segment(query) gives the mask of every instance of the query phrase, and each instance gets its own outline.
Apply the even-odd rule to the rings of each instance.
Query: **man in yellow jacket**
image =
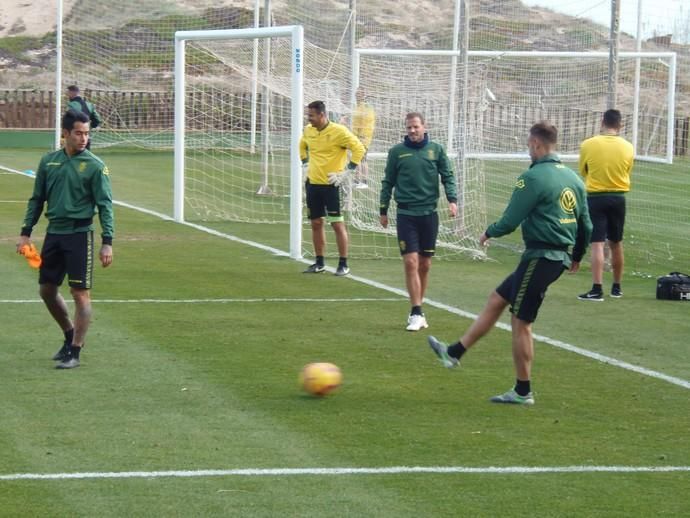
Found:
[[[604,243],[608,240],[611,256],[613,279],[611,297],[618,298],[622,297],[621,281],[623,272],[624,260],[622,239],[626,213],[626,202],[625,195],[630,189],[630,179],[634,158],[633,145],[619,135],[622,125],[621,112],[615,109],[609,109],[604,113],[601,128],[601,134],[583,141],[580,148],[579,169],[586,185],[588,206],[593,226],[591,241],[591,265],[593,284],[590,291],[577,297],[581,300],[603,302]]]
[[[300,155],[307,177],[305,184],[308,215],[311,223],[313,244],[316,261],[303,273],[320,273],[325,271],[325,264],[324,260],[326,245],[324,218],[328,219],[334,229],[339,255],[339,263],[335,275],[344,276],[351,273],[347,263],[348,249],[348,235],[340,205],[340,187],[360,163],[365,153],[365,148],[353,133],[344,126],[329,120],[323,101],[314,101],[308,105],[308,124],[305,128],[299,144]],[[348,162],[348,150],[352,153]]]
[[[364,91],[360,87],[356,93],[356,97],[357,103],[352,118],[352,130],[368,152],[373,138],[376,119],[376,115],[373,107],[366,103]],[[368,166],[366,153],[360,164],[355,179],[355,188],[364,189],[368,187]]]

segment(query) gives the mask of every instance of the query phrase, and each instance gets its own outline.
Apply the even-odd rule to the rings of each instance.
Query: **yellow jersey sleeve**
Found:
[[[300,159],[303,163],[307,158],[308,157],[307,150],[307,145],[305,140],[304,135],[303,135],[299,143],[299,153]]]

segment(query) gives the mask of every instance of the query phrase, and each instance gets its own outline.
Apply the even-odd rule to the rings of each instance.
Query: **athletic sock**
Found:
[[[422,310],[421,305],[417,305],[419,306],[412,306],[412,308],[410,314],[411,316],[416,315],[422,316],[423,314]]]
[[[514,389],[517,394],[521,396],[526,396],[530,393],[531,389],[530,384],[530,380],[522,380],[516,379],[516,384]]]
[[[347,257],[340,257],[339,260],[339,267],[347,267]]]
[[[79,359],[80,351],[81,351],[81,347],[73,345],[71,345],[70,348],[70,356],[76,359]]]
[[[603,292],[602,285],[603,284],[593,284],[591,292],[601,293]]]
[[[74,330],[73,328],[67,331],[64,331],[65,342],[69,344],[71,344],[73,339],[74,334]]]
[[[459,360],[463,356],[467,349],[464,346],[459,340],[458,342],[449,346],[447,350],[448,355]]]
[[[316,256],[316,264],[320,266],[324,266],[324,256]]]

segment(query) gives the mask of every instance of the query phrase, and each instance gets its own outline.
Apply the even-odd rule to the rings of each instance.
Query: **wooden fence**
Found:
[[[559,107],[536,108],[521,106],[490,104],[481,108],[470,104],[468,113],[481,114],[481,118],[472,122],[483,127],[483,146],[486,151],[506,151],[506,146],[524,152],[525,143],[519,140],[514,143],[507,142],[515,135],[526,133],[528,125],[539,119],[547,119],[563,130],[559,137],[561,149],[575,150],[583,138],[599,131],[600,112]],[[85,90],[84,97],[94,104],[104,120],[103,129],[114,129],[159,130],[172,128],[174,121],[174,94],[170,92],[145,92],[91,91]],[[0,128],[23,129],[45,129],[53,127],[55,98],[53,91],[0,90]],[[249,102],[249,93],[222,93],[223,98],[218,100],[224,106],[222,115],[209,117],[218,130],[247,130],[246,106]],[[638,142],[641,149],[653,153],[664,154],[658,143],[655,149],[644,149],[645,142],[657,141],[663,143],[664,139],[655,139],[654,132],[665,132],[654,117],[642,115]],[[679,117],[675,119],[674,154],[684,156],[690,155],[690,117]],[[195,91],[188,94],[187,105],[192,112],[195,106],[208,106],[204,98],[208,93],[201,91]],[[444,117],[448,107],[430,101],[430,106],[418,107],[431,119],[434,113],[440,110],[439,117]],[[271,101],[273,115],[286,114],[290,108],[283,97]],[[377,130],[376,140],[382,139],[389,143],[388,136]],[[381,107],[385,110],[389,108],[399,114],[401,107]],[[400,137],[400,131],[395,129],[394,141]],[[630,121],[625,121],[627,128],[631,127]],[[261,123],[259,110],[257,124]],[[279,117],[289,122],[289,117]]]

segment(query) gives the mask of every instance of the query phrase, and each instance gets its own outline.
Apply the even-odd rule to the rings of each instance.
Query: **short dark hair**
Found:
[[[87,123],[91,122],[88,116],[83,112],[72,109],[68,109],[65,113],[62,118],[61,124],[61,128],[65,130],[72,131],[76,122]]]
[[[604,112],[602,120],[604,126],[608,128],[616,129],[620,129],[622,124],[622,119],[621,112],[616,109],[609,109]]]
[[[316,111],[318,113],[322,114],[326,112],[326,107],[324,102],[319,100],[312,102],[308,104],[308,109],[312,109]]]
[[[541,121],[536,123],[531,127],[529,132],[530,136],[537,138],[545,144],[554,145],[557,143],[558,135],[558,129],[548,121]]]
[[[67,89],[68,91],[73,92],[79,93],[80,90],[78,86],[76,85],[69,85]]]
[[[423,115],[419,112],[410,112],[406,114],[405,121],[407,121],[414,118],[418,118],[423,126],[425,124],[425,120]]]

